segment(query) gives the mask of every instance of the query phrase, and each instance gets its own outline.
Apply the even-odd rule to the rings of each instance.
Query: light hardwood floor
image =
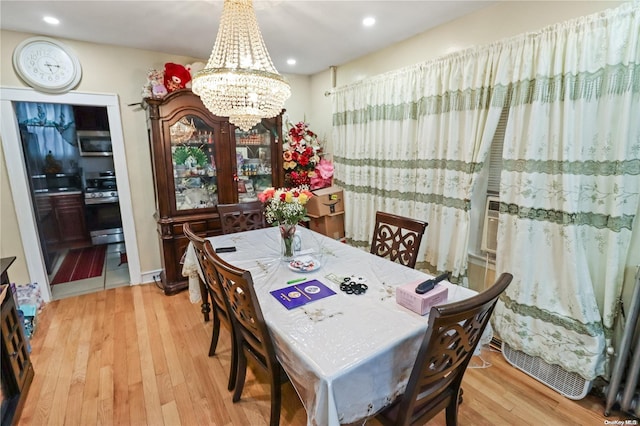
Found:
[[[198,305],[191,304],[186,292],[166,297],[154,284],[117,288],[49,303],[39,316],[31,353],[35,375],[19,424],[28,425],[193,425],[267,425],[269,417],[269,389],[262,377],[249,372],[242,400],[234,404],[226,388],[230,356],[229,337],[223,327],[217,356],[207,357],[212,322],[204,323]],[[508,365],[499,352],[484,356],[493,365],[488,368],[469,369],[463,382],[464,400],[459,412],[461,425],[601,425],[618,420],[630,420],[624,416],[603,417],[603,402],[598,398],[590,396],[577,403],[563,397]],[[293,388],[287,383],[283,390],[281,425],[306,425],[306,413]],[[429,425],[445,425],[444,414],[439,414]],[[376,420],[370,420],[367,425],[380,425]]]

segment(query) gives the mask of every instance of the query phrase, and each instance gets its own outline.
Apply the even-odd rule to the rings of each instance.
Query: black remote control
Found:
[[[421,283],[414,289],[417,294],[423,294],[427,292],[432,290],[435,286],[435,285],[449,277],[449,273],[447,272],[437,277],[427,280]]]
[[[218,253],[234,252],[236,251],[236,247],[220,247],[215,249],[215,252]]]

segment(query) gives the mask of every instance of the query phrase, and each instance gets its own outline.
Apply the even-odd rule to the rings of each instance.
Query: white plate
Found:
[[[320,288],[319,287],[314,285],[311,285],[304,288],[304,291],[309,294],[316,294],[320,292]]]
[[[298,257],[293,260],[289,262],[288,267],[292,270],[298,272],[311,272],[317,270],[321,266],[319,261],[313,257],[307,256],[301,256],[303,257]]]

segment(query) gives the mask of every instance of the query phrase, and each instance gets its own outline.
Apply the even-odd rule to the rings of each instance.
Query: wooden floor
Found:
[[[154,284],[119,288],[49,303],[39,316],[31,353],[35,375],[19,424],[26,425],[199,425],[267,425],[269,417],[269,390],[262,377],[249,373],[242,400],[234,404],[226,388],[230,355],[227,332],[221,335],[218,356],[207,357],[212,322],[204,323],[198,305],[191,305],[186,292],[173,296],[165,296]],[[507,364],[499,353],[489,353],[483,358],[492,363],[492,367],[468,369],[463,384],[465,398],[460,410],[460,425],[602,425],[612,421],[629,419],[624,416],[603,417],[603,404],[599,398],[591,396],[577,403],[561,396]],[[291,385],[285,384],[281,425],[306,425],[306,413]],[[444,425],[444,415],[440,414],[429,425]],[[372,420],[366,424],[377,426],[379,422]]]

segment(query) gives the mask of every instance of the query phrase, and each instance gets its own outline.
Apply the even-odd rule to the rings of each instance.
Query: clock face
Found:
[[[45,92],[54,93],[62,93],[72,89],[77,85],[81,77],[81,68],[78,60],[69,48],[54,40],[42,37],[26,39],[15,49],[13,59],[14,67],[19,76],[28,84],[35,88]]]

